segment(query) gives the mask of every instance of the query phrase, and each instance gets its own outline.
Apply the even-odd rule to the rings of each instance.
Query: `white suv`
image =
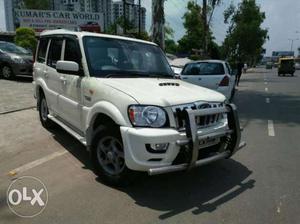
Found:
[[[74,32],[63,30],[54,30],[41,33],[35,60],[33,72],[36,98],[41,122],[44,127],[48,128],[55,122],[86,146],[90,153],[95,172],[100,176],[111,183],[120,183],[127,182],[135,171],[146,171],[152,175],[188,169],[231,156],[244,145],[240,141],[240,128],[235,105],[225,104],[225,97],[221,94],[211,90],[187,83],[173,78],[173,73],[161,49],[154,43],[122,37],[84,32]]]

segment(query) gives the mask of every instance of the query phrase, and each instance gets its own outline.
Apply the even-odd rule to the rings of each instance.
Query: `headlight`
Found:
[[[11,58],[14,62],[22,64],[25,63],[25,62],[23,58],[18,56],[13,56],[15,57],[11,57]]]
[[[154,106],[149,106],[133,105],[128,108],[128,110],[129,118],[133,126],[146,127],[153,127],[155,128],[162,127],[166,124],[167,118],[166,113],[162,108]]]

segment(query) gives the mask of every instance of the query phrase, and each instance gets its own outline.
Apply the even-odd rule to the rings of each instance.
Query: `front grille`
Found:
[[[197,103],[182,105],[175,106],[172,108],[174,115],[176,123],[176,126],[179,131],[184,131],[185,129],[186,124],[186,120],[185,116],[183,112],[186,109],[190,109],[194,110],[198,109],[199,110],[203,109],[216,108],[221,108],[226,106],[222,103],[214,103],[201,102]],[[209,114],[211,115],[200,116],[196,116],[195,119],[196,124],[198,129],[200,129],[209,127],[214,126],[218,124],[223,121],[226,115],[227,114]]]

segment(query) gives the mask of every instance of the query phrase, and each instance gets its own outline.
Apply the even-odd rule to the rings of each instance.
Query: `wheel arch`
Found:
[[[100,102],[95,105],[94,106],[88,114],[86,121],[87,126],[86,131],[86,138],[88,149],[90,145],[91,147],[92,140],[96,133],[97,129],[100,125],[109,125],[124,126],[128,126],[128,123],[118,108],[112,104],[108,102]]]

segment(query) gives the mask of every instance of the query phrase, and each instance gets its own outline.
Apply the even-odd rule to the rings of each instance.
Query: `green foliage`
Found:
[[[177,52],[178,45],[176,43],[173,39],[166,39],[165,42],[165,51],[168,53],[172,54],[176,54]]]
[[[24,0],[25,7],[28,9],[35,9],[44,10],[48,10],[50,5],[50,1],[48,0]]]
[[[16,32],[15,41],[16,44],[24,48],[29,49],[33,52],[35,51],[37,43],[37,39],[36,39],[34,30],[30,28],[24,27],[19,27],[21,28],[17,28]]]
[[[150,41],[150,37],[148,33],[146,32],[141,32],[141,34],[137,33],[136,33],[133,35],[134,37],[135,38],[144,40],[149,41]]]
[[[252,64],[256,63],[259,59],[261,55],[263,49],[263,45],[268,37],[268,30],[261,28],[261,25],[265,19],[265,13],[261,12],[259,6],[257,5],[255,0],[244,0],[238,5],[237,9],[234,5],[230,5],[228,9],[224,13],[224,21],[229,24],[229,28],[224,42],[222,47],[224,56],[231,61],[243,61]]]
[[[168,53],[172,54],[176,54],[177,52],[178,45],[177,44],[174,40],[174,31],[168,23],[165,26],[165,51]]]
[[[165,35],[165,39],[173,39],[174,37],[174,33],[175,33],[173,29],[172,28],[169,23],[166,23],[164,29]]]
[[[127,31],[126,36],[130,37],[144,40],[149,41],[150,41],[150,38],[147,32],[146,31],[142,31],[140,34],[138,33],[136,28],[135,28],[133,23],[128,20],[127,19],[125,24],[124,22],[124,18],[122,17],[121,17],[117,19],[115,23],[110,26],[106,31],[106,33],[116,35],[118,27],[122,29],[122,32],[124,27],[126,24],[126,29]]]
[[[119,27],[123,30],[125,27],[127,32],[132,30],[135,29],[134,24],[127,19],[126,20],[125,22],[124,17],[119,17],[106,31],[106,33],[111,34],[117,34],[117,28]]]
[[[201,12],[201,7],[193,1],[189,1],[187,5],[187,7],[188,11],[185,13],[183,17],[184,21],[184,27],[186,30],[186,34],[178,41],[179,45],[178,47],[180,52],[191,52],[193,48],[196,49],[203,49],[203,43],[204,35],[203,30],[204,32],[203,20]]]

